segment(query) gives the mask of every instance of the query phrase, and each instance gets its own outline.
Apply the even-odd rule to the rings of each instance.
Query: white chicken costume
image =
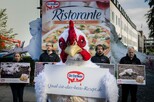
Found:
[[[79,30],[74,27],[74,25],[73,21],[70,21],[69,24],[69,28],[67,29],[60,35],[59,40],[59,46],[60,56],[63,63],[70,66],[74,66],[95,67],[97,68],[100,67],[90,61],[90,57],[91,58],[89,51],[88,53],[89,48],[88,46],[88,42],[85,35]],[[106,86],[105,87],[105,89],[106,99],[110,102],[117,102],[118,98],[118,89],[115,77],[108,72],[102,78],[102,85]],[[93,98],[89,98],[77,96],[73,96],[57,95],[48,95],[48,100],[51,102],[101,102],[104,101],[99,99]],[[46,78],[43,72],[43,71],[36,77],[35,82],[35,88],[36,92],[37,102],[46,102],[47,98],[47,93],[46,95],[45,88]]]

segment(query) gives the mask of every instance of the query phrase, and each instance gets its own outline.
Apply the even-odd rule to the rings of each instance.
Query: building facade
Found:
[[[117,34],[118,34],[118,36],[122,38],[122,40],[121,38],[123,44],[127,46],[134,46],[135,50],[138,51],[138,36],[139,32],[136,30],[136,26],[130,19],[126,13],[117,0],[111,0],[110,3],[110,22],[115,26]]]
[[[144,44],[145,36],[143,35],[143,31],[138,31],[139,35],[138,33],[138,51],[144,53],[144,47],[145,49]]]
[[[153,54],[154,56],[154,38],[147,38],[149,39],[145,39],[144,43],[145,41],[145,45],[143,46],[145,46],[145,50],[144,50],[146,54]]]

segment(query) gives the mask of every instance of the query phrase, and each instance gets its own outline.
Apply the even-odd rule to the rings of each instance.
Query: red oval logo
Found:
[[[80,86],[81,84],[82,79],[83,80],[85,76],[84,73],[83,73],[79,71],[71,71],[67,73],[68,83],[69,85],[72,81],[72,83],[75,82],[80,82]]]
[[[60,6],[60,2],[56,1],[48,1],[46,2],[46,6],[49,10],[50,9],[58,8]]]

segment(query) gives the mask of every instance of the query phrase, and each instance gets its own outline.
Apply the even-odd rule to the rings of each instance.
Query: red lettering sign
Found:
[[[80,82],[80,86],[81,84],[82,79],[83,80],[85,76],[83,75],[85,74],[79,71],[71,71],[67,73],[68,83],[69,85],[72,81],[72,83],[75,82]]]
[[[49,10],[50,9],[58,8],[60,6],[60,2],[56,1],[48,1],[46,2],[46,6]]]

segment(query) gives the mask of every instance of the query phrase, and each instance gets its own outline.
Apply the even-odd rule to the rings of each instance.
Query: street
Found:
[[[136,102],[153,102],[154,100],[154,89],[153,91],[154,87],[154,69],[146,69],[146,85],[140,85],[138,88],[137,97],[138,101]],[[0,102],[12,102],[12,95],[10,87],[8,84],[0,84]],[[36,102],[35,93],[34,86],[30,85],[27,85],[24,90],[24,102]],[[117,102],[121,102],[121,89],[119,86],[119,101]],[[129,100],[128,102],[130,102],[130,97],[129,97],[128,101]]]
[[[0,102],[13,102],[12,100],[13,98],[12,99],[12,94],[10,86],[7,84],[3,84],[5,85],[0,84]],[[27,85],[24,90],[24,96],[23,94],[24,98],[24,100],[23,98],[24,102],[36,102],[35,93],[34,86],[29,86]]]

